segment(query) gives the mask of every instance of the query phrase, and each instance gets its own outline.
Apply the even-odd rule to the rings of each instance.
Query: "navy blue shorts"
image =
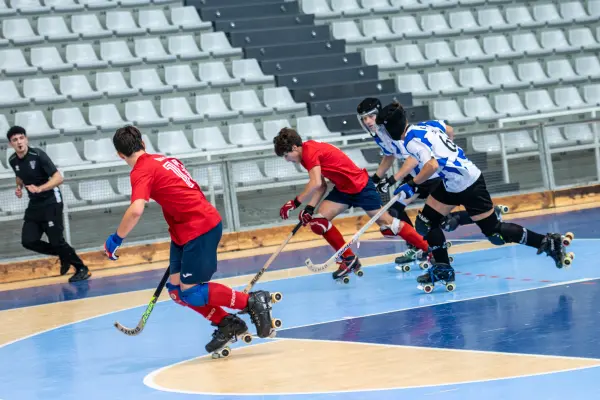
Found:
[[[181,246],[171,242],[170,253],[170,274],[179,273],[181,282],[185,284],[197,284],[209,282],[217,269],[217,250],[222,234],[222,222],[209,231]]]
[[[370,178],[368,182],[361,192],[354,194],[349,194],[341,192],[334,187],[325,199],[337,203],[345,204],[351,207],[359,207],[366,211],[379,210],[382,206],[381,197],[377,191],[375,185]]]

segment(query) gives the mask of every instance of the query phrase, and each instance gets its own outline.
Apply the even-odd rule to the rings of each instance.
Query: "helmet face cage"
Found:
[[[374,98],[366,98],[358,105],[357,110],[357,117],[361,126],[365,131],[373,136],[376,133],[364,123],[363,118],[364,117],[369,115],[373,115],[377,116],[382,107],[381,103],[378,99]]]
[[[368,112],[361,114],[357,114],[357,118],[360,124],[364,131],[374,136],[376,132],[377,127],[376,123],[373,128],[370,128],[364,123],[363,118],[364,116],[373,115],[377,115],[379,110],[375,109],[374,109],[369,112]]]

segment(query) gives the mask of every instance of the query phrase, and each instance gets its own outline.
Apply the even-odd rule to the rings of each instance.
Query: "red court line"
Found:
[[[476,277],[487,277],[495,279],[501,278],[502,279],[511,280],[528,281],[532,281],[535,279],[529,278],[524,278],[518,279],[514,277],[503,277],[496,275],[491,275],[489,276],[485,274],[475,274]],[[467,276],[472,275],[474,275],[470,272],[463,273],[459,271],[455,271],[455,274],[461,274]],[[551,283],[554,281],[548,280],[541,280],[539,282],[547,283]],[[595,284],[595,282],[593,283],[587,283],[586,281],[586,284]]]

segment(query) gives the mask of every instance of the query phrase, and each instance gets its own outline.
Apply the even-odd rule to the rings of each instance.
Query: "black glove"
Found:
[[[377,184],[376,189],[379,193],[388,193],[389,187],[395,185],[396,181],[395,177],[392,175],[387,178],[382,180]]]
[[[375,172],[371,177],[372,181],[377,185],[381,180],[383,178],[380,178]]]

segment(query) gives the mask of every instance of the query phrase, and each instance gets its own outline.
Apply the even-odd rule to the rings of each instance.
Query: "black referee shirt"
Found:
[[[10,156],[9,160],[9,164],[15,173],[17,177],[21,179],[25,185],[33,185],[40,186],[48,182],[51,176],[57,172],[57,168],[52,161],[44,151],[38,148],[33,148],[29,147],[27,152],[23,158],[19,158],[15,153]],[[39,193],[32,193],[28,192],[30,202],[29,205],[33,207],[62,203],[62,194],[57,186],[56,188]]]

